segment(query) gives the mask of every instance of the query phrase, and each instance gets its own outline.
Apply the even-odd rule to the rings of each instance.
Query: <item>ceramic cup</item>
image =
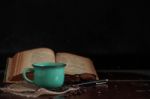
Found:
[[[61,63],[57,63],[45,62],[41,62],[43,63],[38,63],[32,64],[33,68],[26,68],[24,69],[22,75],[23,73],[23,78],[28,82],[38,85],[39,87],[50,88],[48,89],[55,88],[60,88],[64,83],[64,69],[66,65],[67,64]],[[32,80],[29,79],[26,74],[28,73],[26,72],[35,72],[33,73],[34,75],[34,79]]]

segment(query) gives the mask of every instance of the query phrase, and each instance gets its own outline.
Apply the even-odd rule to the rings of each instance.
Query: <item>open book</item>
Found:
[[[9,83],[13,82],[17,82],[19,80],[14,78],[17,78],[19,74],[20,76],[24,68],[33,68],[32,65],[33,63],[42,62],[58,62],[65,63],[66,65],[65,70],[65,74],[70,74],[70,75],[86,73],[94,74],[96,77],[96,79],[99,79],[93,64],[91,60],[88,58],[81,56],[69,53],[64,52],[54,53],[55,52],[51,49],[47,48],[35,48],[37,49],[33,49],[19,52],[15,54],[12,58],[8,58],[8,62],[6,71],[5,76],[4,82],[9,82]]]

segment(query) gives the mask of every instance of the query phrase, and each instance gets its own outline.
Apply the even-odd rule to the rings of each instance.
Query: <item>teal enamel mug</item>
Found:
[[[23,77],[27,82],[32,83],[40,87],[49,88],[49,89],[54,88],[59,88],[63,86],[64,82],[64,78],[65,72],[64,74],[64,69],[66,65],[67,64],[62,63],[58,63],[46,62],[41,62],[43,63],[38,63],[32,64],[33,68],[26,68],[24,69],[22,75],[23,73]],[[34,78],[33,76],[33,80],[32,80],[27,77],[27,73],[29,72],[33,72]]]

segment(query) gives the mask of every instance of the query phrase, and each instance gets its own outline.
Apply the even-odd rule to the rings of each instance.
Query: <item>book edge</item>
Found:
[[[9,82],[8,77],[9,76],[8,73],[9,70],[8,69],[11,64],[11,62],[9,62],[13,59],[10,57],[8,59],[7,57],[6,68],[5,69],[3,82]]]

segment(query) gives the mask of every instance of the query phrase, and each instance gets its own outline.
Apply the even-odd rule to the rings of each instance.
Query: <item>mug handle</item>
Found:
[[[25,68],[23,71],[23,77],[26,81],[30,83],[34,83],[32,79],[31,81],[27,76],[27,74],[26,76],[27,72],[33,72],[35,70],[32,68]]]

